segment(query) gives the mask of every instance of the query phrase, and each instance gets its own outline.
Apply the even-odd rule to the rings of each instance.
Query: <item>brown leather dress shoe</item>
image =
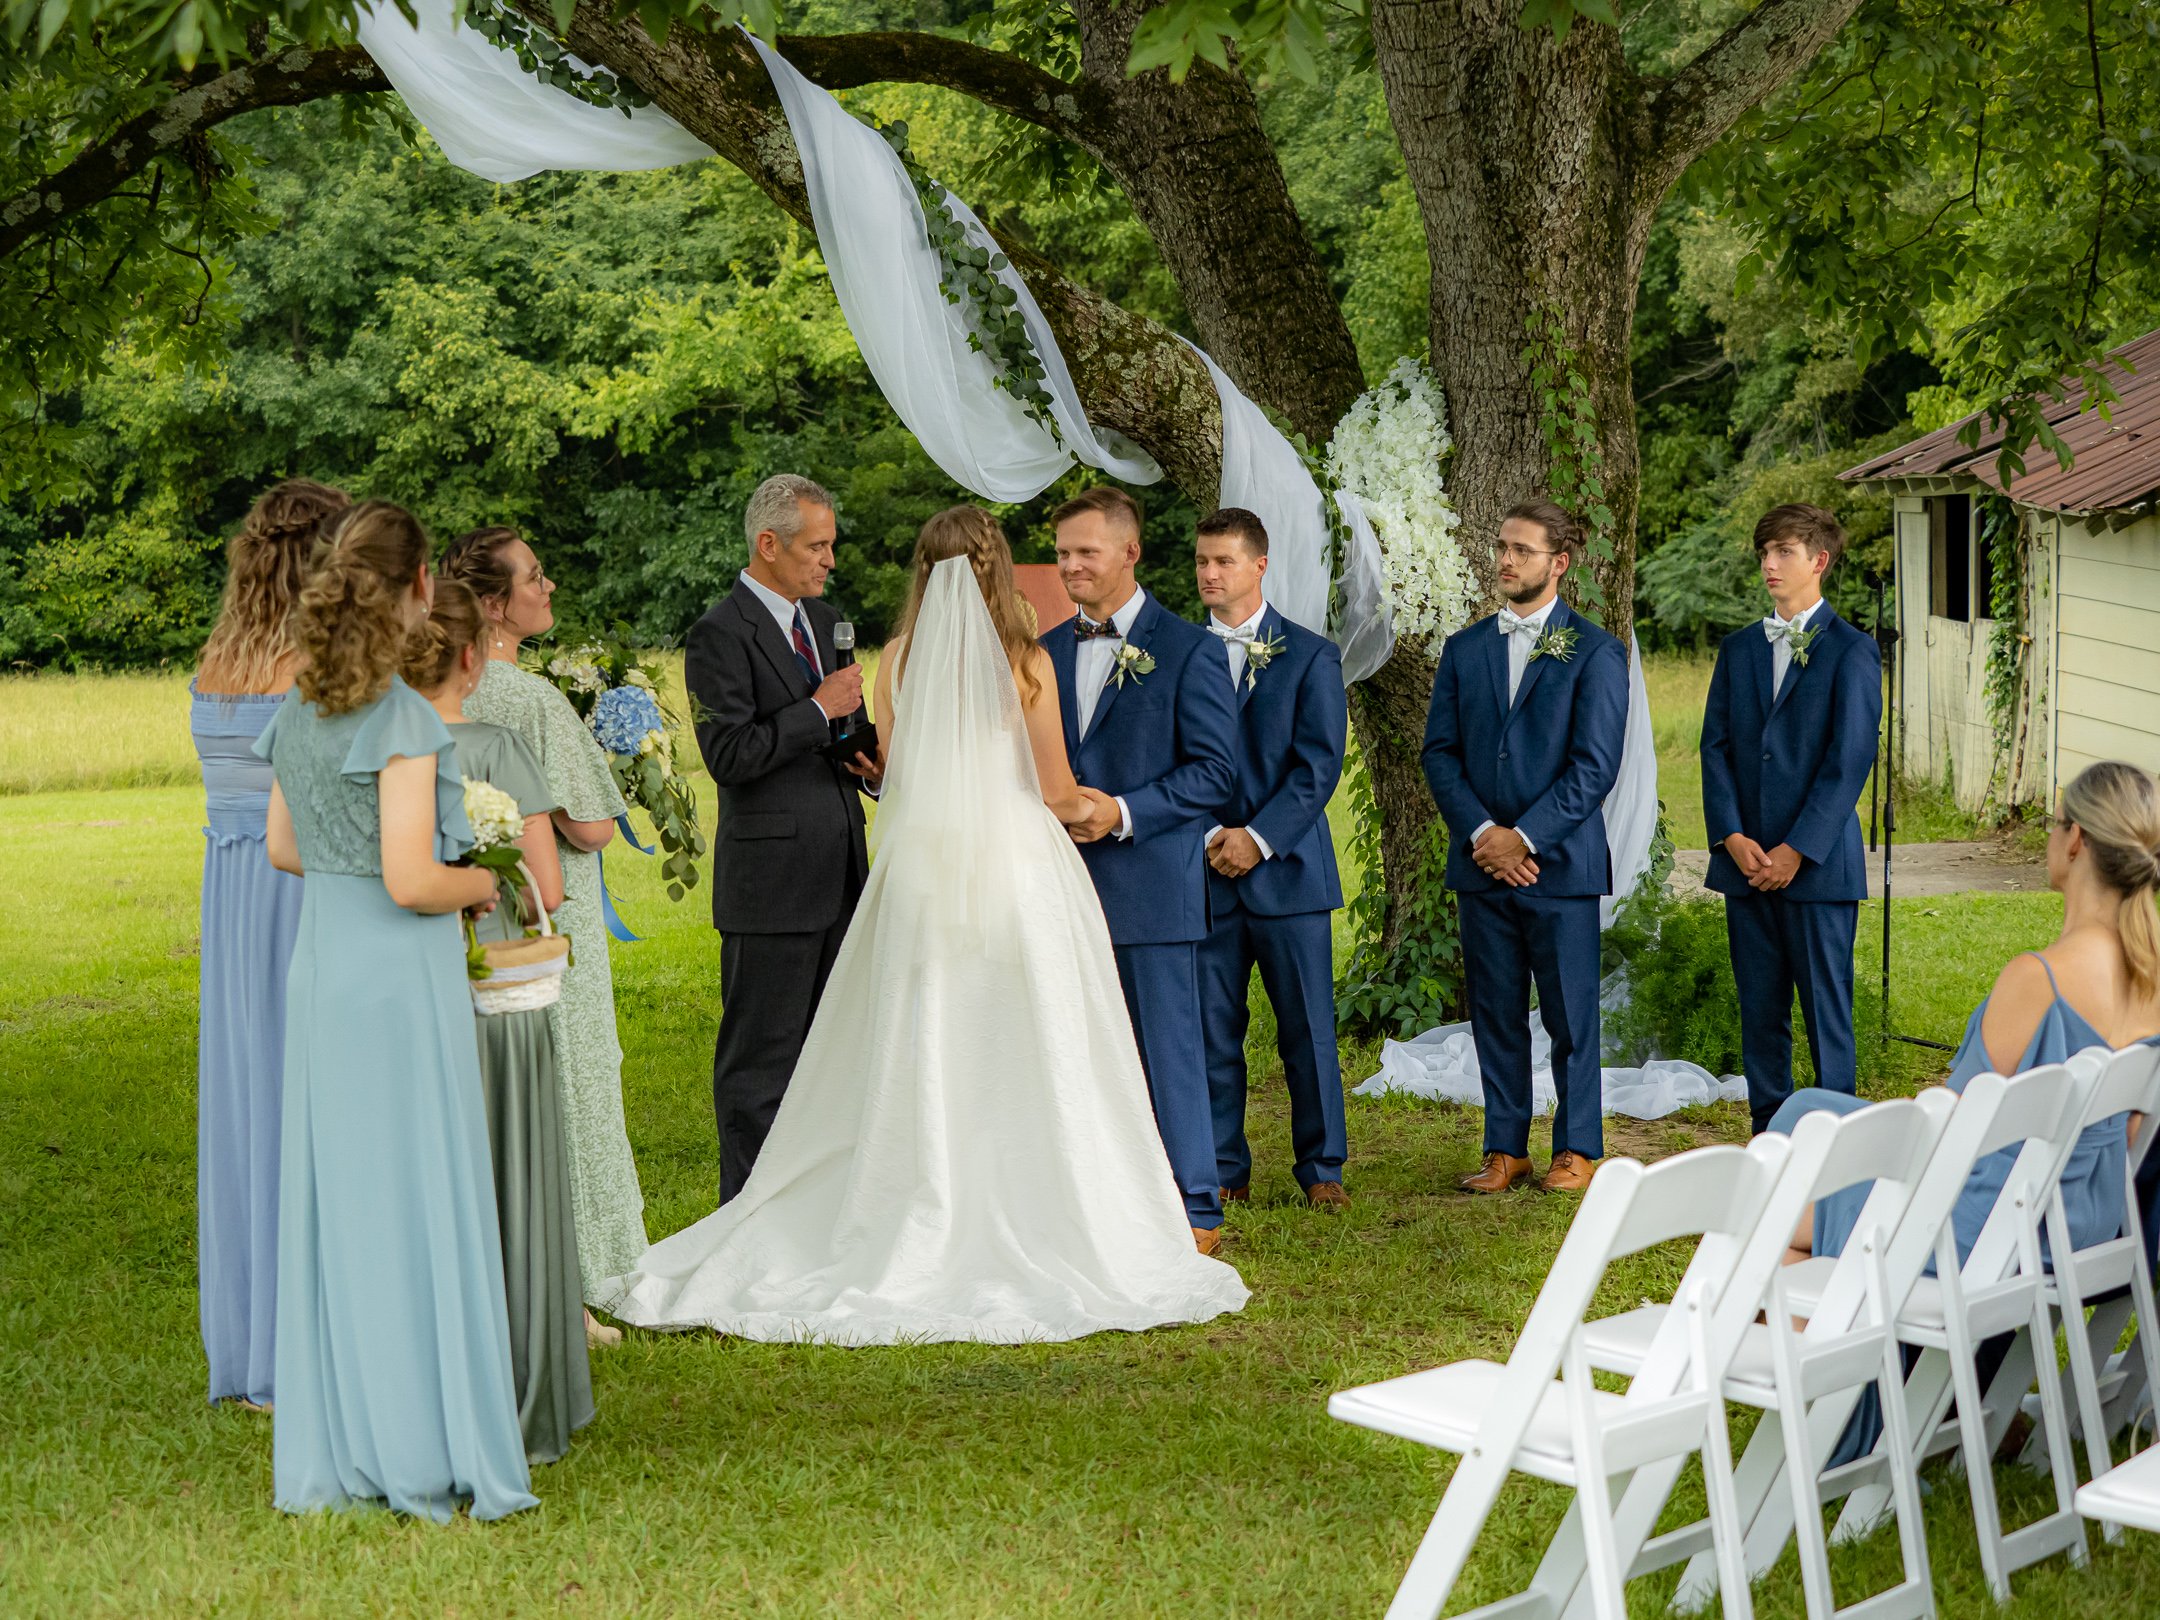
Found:
[[[1250,1190],[1248,1185],[1238,1187],[1224,1187],[1220,1189],[1220,1195],[1223,1202],[1250,1203]]]
[[[1579,1193],[1588,1188],[1599,1162],[1567,1150],[1555,1155],[1547,1174],[1536,1183],[1540,1191],[1569,1193]]]
[[[1344,1189],[1340,1182],[1322,1181],[1313,1184],[1305,1190],[1309,1207],[1333,1211],[1348,1209],[1350,1202]]]
[[[1204,1229],[1195,1227],[1191,1228],[1197,1251],[1203,1257],[1214,1257],[1218,1254],[1222,1244],[1221,1229]]]
[[[1530,1159],[1492,1150],[1485,1154],[1481,1170],[1459,1181],[1458,1190],[1474,1194],[1500,1193],[1523,1184],[1531,1177],[1532,1168]]]

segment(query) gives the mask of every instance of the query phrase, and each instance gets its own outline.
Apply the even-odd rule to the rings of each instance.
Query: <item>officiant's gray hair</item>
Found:
[[[758,534],[772,531],[784,547],[790,546],[803,525],[801,506],[805,503],[831,510],[834,504],[831,496],[822,486],[802,475],[778,474],[764,480],[753,493],[746,507],[744,523],[746,541],[754,553]]]

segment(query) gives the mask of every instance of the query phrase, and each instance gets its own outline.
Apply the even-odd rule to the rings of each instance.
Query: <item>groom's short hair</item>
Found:
[[[1196,535],[1201,538],[1233,535],[1243,539],[1253,557],[1265,557],[1269,550],[1269,540],[1264,525],[1258,515],[1247,509],[1235,507],[1223,507],[1200,519],[1196,526]]]
[[[1096,486],[1083,491],[1059,505],[1050,515],[1053,529],[1072,519],[1091,513],[1098,514],[1107,522],[1129,528],[1134,539],[1139,539],[1143,532],[1143,514],[1139,502],[1125,491],[1109,486]]]

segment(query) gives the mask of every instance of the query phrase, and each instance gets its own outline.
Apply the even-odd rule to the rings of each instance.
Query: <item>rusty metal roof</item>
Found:
[[[2050,452],[2035,445],[2025,452],[2027,471],[2006,488],[1995,467],[2004,432],[1983,424],[1976,446],[1961,444],[1959,434],[1974,417],[1955,422],[1838,475],[1843,481],[1919,488],[1931,480],[1951,489],[1977,482],[2034,508],[2076,514],[2115,514],[2122,518],[2151,508],[2160,496],[2160,329],[2113,350],[2104,372],[2119,397],[2107,416],[2083,409],[2085,388],[2072,385],[2045,409],[2045,419],[2073,453],[2072,465],[2064,470]]]

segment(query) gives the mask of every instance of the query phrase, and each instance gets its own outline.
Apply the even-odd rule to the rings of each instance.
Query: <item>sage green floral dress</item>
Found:
[[[587,1301],[594,1300],[597,1283],[632,1271],[648,1246],[643,1220],[643,1200],[627,1135],[622,1097],[621,1066],[598,855],[573,848],[558,837],[566,895],[556,925],[573,940],[574,965],[567,971],[562,999],[548,1009],[561,1087],[580,1271]],[[551,792],[572,820],[610,820],[626,810],[603,750],[563,695],[550,683],[501,659],[488,661],[480,685],[463,706],[468,718],[504,727],[520,736],[538,759]]]

